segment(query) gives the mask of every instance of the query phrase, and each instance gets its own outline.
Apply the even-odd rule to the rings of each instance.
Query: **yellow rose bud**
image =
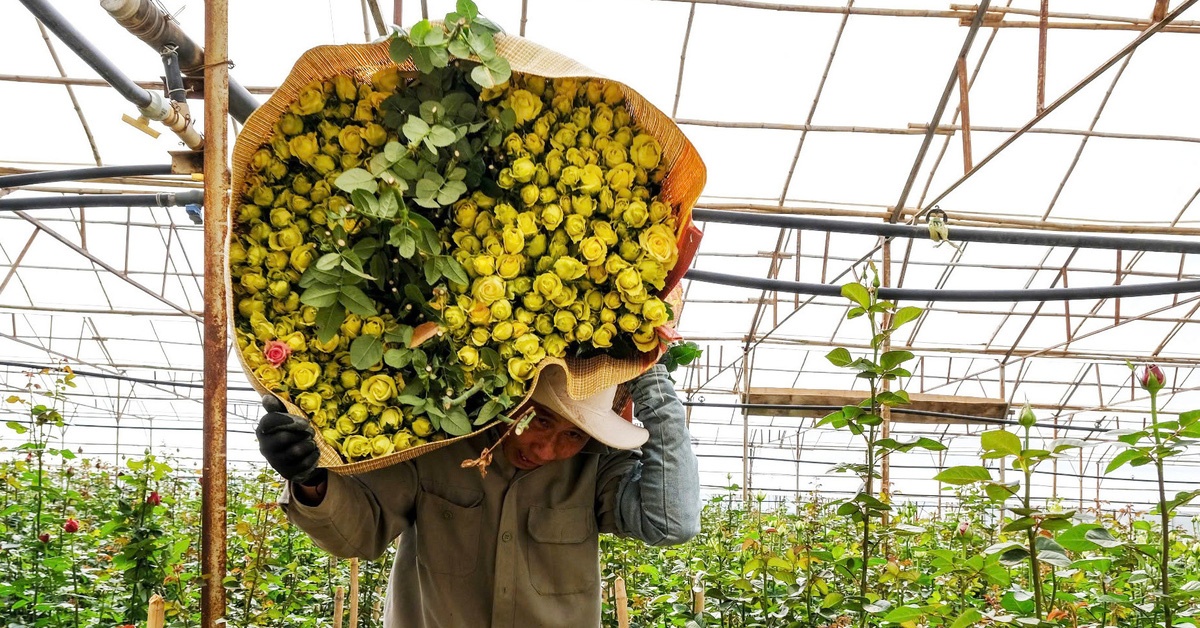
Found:
[[[529,183],[533,178],[537,169],[531,158],[527,157],[521,157],[514,161],[510,167],[513,179],[518,182],[523,183]]]
[[[518,214],[516,218],[516,225],[523,237],[526,238],[536,235],[540,232],[536,219],[536,215],[531,211],[526,211]],[[520,251],[508,251],[511,253],[516,253]]]
[[[620,316],[617,321],[618,327],[623,331],[631,333],[637,330],[641,323],[636,315],[627,313]]]
[[[271,251],[263,261],[268,271],[278,271],[288,266],[289,261],[289,254],[283,251]]]
[[[407,431],[401,431],[396,433],[392,437],[392,441],[395,451],[403,451],[412,447],[413,443],[412,434]]]
[[[669,318],[669,314],[665,303],[660,299],[656,297],[651,297],[642,304],[641,314],[643,319],[652,327],[657,327],[666,324]]]
[[[594,330],[590,340],[595,348],[607,348],[612,346],[612,342],[616,332],[615,326],[611,323],[604,323],[598,328]]]
[[[560,294],[562,290],[562,281],[556,274],[548,273],[543,273],[534,280],[534,288],[539,294],[548,299],[552,299]]]
[[[348,435],[342,443],[341,448],[342,454],[349,460],[353,461],[367,458],[371,456],[373,449],[371,440],[361,435]]]
[[[576,259],[571,257],[562,257],[554,261],[553,266],[556,275],[565,281],[572,281],[583,276],[586,271],[587,267]]]
[[[556,329],[565,333],[573,331],[577,323],[576,317],[571,312],[564,310],[560,310],[554,314],[553,324]]]
[[[512,306],[510,301],[506,299],[501,299],[491,304],[490,311],[493,318],[498,321],[505,320],[511,317],[512,313]]]
[[[503,342],[511,339],[513,332],[513,324],[509,321],[500,321],[493,326],[491,332],[492,339],[499,342]]]
[[[546,299],[540,294],[536,292],[528,292],[521,295],[523,307],[530,312],[537,312],[541,310],[545,307]]]
[[[521,136],[516,133],[511,133],[503,139],[501,146],[505,153],[510,156],[525,156],[525,145]]]
[[[314,170],[323,176],[332,172],[337,168],[338,164],[333,158],[327,155],[321,154],[314,157],[311,164]]]
[[[520,197],[523,204],[528,207],[537,203],[540,198],[540,189],[534,184],[527,184],[521,188]]]
[[[523,269],[524,265],[524,260],[522,256],[518,254],[505,254],[500,257],[498,262],[496,271],[503,279],[511,279],[517,277]]]
[[[367,124],[363,133],[363,139],[372,146],[377,147],[381,147],[386,143],[388,138],[386,129],[377,123],[372,122]]]
[[[358,426],[349,416],[342,416],[335,419],[334,426],[338,433],[346,436],[354,434],[358,431]]]
[[[632,186],[635,179],[635,170],[632,164],[628,163],[620,163],[610,168],[605,176],[605,181],[610,188],[619,191],[623,190],[628,191]],[[614,143],[609,146],[621,147]]]
[[[531,333],[525,333],[516,338],[513,344],[513,348],[517,351],[526,356],[534,354],[540,345],[540,342],[537,336]]]
[[[606,82],[603,95],[604,103],[611,106],[615,106],[621,104],[624,100],[624,93],[619,84],[611,82]],[[617,111],[625,112],[624,107],[620,107]]]
[[[296,135],[302,132],[303,128],[303,121],[299,116],[293,113],[285,113],[280,120],[280,128],[286,135]]]
[[[632,200],[622,214],[622,220],[631,227],[640,228],[645,224],[649,217],[647,206],[642,200]]]
[[[487,326],[491,321],[491,311],[489,305],[481,301],[476,300],[472,304],[471,308],[467,310],[467,319],[472,325],[479,326]]]
[[[463,346],[457,353],[459,363],[466,369],[472,369],[478,364],[479,356],[478,350],[472,346]]]
[[[490,333],[485,327],[476,327],[471,332],[470,337],[469,335],[470,342],[476,346],[481,347],[487,344],[490,339]]]
[[[348,154],[357,155],[363,151],[363,143],[362,128],[354,125],[343,127],[338,136],[338,142],[343,151]]]
[[[385,456],[392,453],[395,449],[391,436],[380,434],[371,439],[371,447],[372,449],[371,456],[376,458]]]
[[[534,155],[541,155],[545,150],[545,139],[540,135],[535,133],[531,133],[524,136],[523,141],[523,146],[525,150]]]
[[[637,259],[641,254],[640,246],[636,242],[629,240],[624,240],[620,242],[618,251],[621,258],[631,262]]]
[[[304,272],[316,257],[315,248],[315,244],[309,243],[298,246],[291,251],[289,258],[289,263],[292,268],[299,272]]]
[[[578,341],[583,342],[590,340],[594,331],[594,326],[588,322],[580,322],[573,331],[575,337]]]
[[[638,262],[637,268],[644,284],[652,285],[657,289],[663,289],[668,272],[665,266],[661,263],[649,258],[646,258]]]
[[[365,404],[360,402],[356,402],[347,409],[346,414],[351,420],[358,424],[365,422],[369,417],[369,410]],[[354,391],[361,393],[361,391]]]
[[[289,383],[293,388],[301,390],[307,390],[316,384],[321,374],[321,370],[320,366],[313,362],[301,362],[290,367],[289,375]]]
[[[604,264],[607,257],[607,247],[599,237],[593,236],[583,240],[580,246],[580,254],[589,266],[596,266]]]
[[[630,151],[631,159],[636,165],[647,170],[653,170],[659,166],[661,159],[661,147],[656,139],[648,134],[642,133],[634,137],[632,143]]]
[[[245,273],[239,280],[239,285],[247,292],[251,294],[256,294],[261,291],[267,289],[268,283],[266,279],[260,274],[256,273]]]
[[[297,395],[295,399],[296,405],[302,410],[310,414],[314,413],[322,407],[322,400],[320,395],[314,392],[304,392]]]
[[[477,276],[486,276],[494,273],[496,264],[495,258],[489,255],[478,255],[471,258],[471,268]]]
[[[589,195],[595,195],[599,193],[605,181],[604,171],[598,165],[592,164],[584,166],[580,175],[578,190]]]
[[[663,224],[656,224],[639,234],[640,247],[650,258],[667,266],[673,266],[678,254],[677,243],[673,232]]]
[[[660,342],[654,329],[648,326],[644,326],[631,336],[636,348],[642,353],[653,351],[659,346]]]
[[[359,430],[362,435],[368,438],[374,438],[382,433],[382,428],[376,421],[370,421],[363,424]]]
[[[507,367],[508,372],[511,377],[517,380],[522,381],[528,380],[534,374],[534,365],[525,359],[515,357],[508,360]]]
[[[315,131],[306,134],[293,136],[288,142],[288,147],[292,156],[304,163],[310,163],[314,156],[318,154],[319,146]]]
[[[544,347],[547,354],[554,357],[564,357],[566,353],[567,343],[563,337],[555,334],[546,337],[543,342]]]
[[[538,258],[545,254],[547,250],[547,239],[545,234],[539,233],[528,240],[524,252],[525,256],[532,258]]]
[[[325,106],[325,95],[319,83],[314,81],[304,88],[295,102],[291,104],[290,108],[292,113],[300,115],[310,115],[321,111]]]
[[[495,301],[504,298],[505,294],[505,281],[501,278],[494,275],[477,278],[473,283],[472,292],[473,296],[479,301],[485,304],[490,304]]]
[[[331,353],[336,350],[340,343],[340,336],[336,334],[327,342],[321,343],[315,336],[309,340],[309,346],[311,350],[321,353]]]
[[[516,181],[513,175],[511,168],[503,168],[497,176],[497,185],[501,188],[506,190],[511,189],[516,185]]]
[[[459,306],[449,306],[443,312],[443,319],[448,328],[452,330],[456,330],[464,326],[467,320],[465,313]]]
[[[349,312],[344,319],[340,327],[340,332],[342,336],[351,339],[358,337],[361,331],[362,325],[362,318],[357,315]]]
[[[360,380],[359,375],[356,371],[348,370],[343,370],[339,376],[339,380],[343,388],[350,389],[357,389]]]
[[[627,162],[627,153],[625,147],[615,142],[610,142],[602,152],[602,156],[607,167],[612,168]]]
[[[524,89],[517,89],[510,92],[507,99],[508,105],[516,115],[516,125],[523,125],[537,118],[542,109],[542,98]]]
[[[605,105],[598,105],[594,110],[591,121],[591,129],[598,135],[606,135],[613,129],[613,112],[611,108]]]
[[[418,417],[413,420],[411,427],[414,434],[421,437],[429,436],[433,431],[432,423],[426,417]]]
[[[584,216],[577,214],[573,214],[566,217],[564,221],[564,231],[570,238],[572,242],[580,242],[587,232],[587,221]]]
[[[564,165],[565,159],[563,152],[557,148],[547,153],[544,158],[543,164],[549,176],[553,178],[559,178]]]
[[[511,255],[521,253],[525,246],[525,236],[520,228],[514,225],[503,227],[502,236],[503,248],[505,252]]]
[[[392,431],[398,429],[403,420],[403,414],[398,408],[392,407],[387,407],[380,413],[378,423],[386,431]]]
[[[300,352],[304,350],[306,346],[306,340],[304,335],[302,332],[296,331],[278,339],[288,345],[292,352]]]
[[[383,319],[377,316],[369,317],[363,321],[360,332],[366,334],[378,336],[382,336],[385,330],[386,325]]]
[[[544,336],[553,333],[555,329],[553,319],[549,314],[544,313],[538,315],[535,320],[534,327],[536,332]]]
[[[532,324],[536,316],[533,311],[531,311],[525,308],[518,308],[514,314],[514,318],[518,323],[527,326]],[[524,332],[518,331],[514,326],[514,336],[519,336]]]
[[[388,66],[373,73],[371,77],[371,83],[374,89],[383,92],[392,92],[396,91],[400,83],[401,79],[397,66]]]
[[[642,278],[636,269],[632,268],[626,268],[617,273],[616,282],[617,288],[622,292],[633,292],[642,286]]]

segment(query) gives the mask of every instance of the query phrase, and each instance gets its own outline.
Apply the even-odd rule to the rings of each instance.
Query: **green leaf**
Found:
[[[436,257],[428,257],[423,264],[424,277],[427,284],[434,285],[442,275],[438,258]]]
[[[350,193],[353,206],[361,213],[374,217],[379,216],[379,202],[373,192],[369,192],[364,189],[357,189]]]
[[[383,359],[386,364],[397,369],[403,368],[409,364],[411,360],[411,353],[409,349],[405,348],[387,350],[383,355]]]
[[[471,423],[464,410],[460,407],[453,407],[447,411],[441,423],[441,429],[452,436],[460,436],[468,434],[472,431]]]
[[[1029,556],[1029,551],[1024,547],[1018,546],[1007,550],[1000,554],[997,560],[1003,565],[1011,567],[1019,564],[1026,560]]]
[[[918,307],[909,306],[900,309],[892,316],[891,329],[896,329],[903,325],[916,319],[922,314],[923,310]]]
[[[374,334],[362,334],[350,344],[350,356],[352,366],[359,370],[365,370],[379,363],[384,353],[384,346],[382,340]]]
[[[840,347],[829,352],[826,357],[834,366],[845,367],[852,363],[853,359],[848,350]]]
[[[400,64],[407,62],[412,55],[413,47],[405,37],[396,37],[391,42],[389,46],[389,55],[395,63]]]
[[[363,290],[351,285],[343,285],[338,300],[347,310],[363,317],[375,316],[377,312],[374,302],[361,291]]]
[[[1133,461],[1144,455],[1140,449],[1126,449],[1112,459],[1106,469],[1105,473],[1108,474]]]
[[[921,608],[913,606],[901,606],[895,608],[886,615],[882,620],[886,622],[900,623],[913,621],[921,617],[925,614]]]
[[[428,124],[418,116],[410,115],[408,119],[402,128],[402,133],[410,142],[415,143],[419,142],[424,139],[431,129]]]
[[[378,188],[377,182],[374,176],[367,170],[360,168],[352,168],[345,171],[335,179],[334,185],[340,189],[348,193],[358,190],[364,190],[372,194],[376,192]]]
[[[946,469],[934,476],[935,480],[948,484],[955,485],[964,485],[982,481],[986,481],[991,480],[990,472],[985,468],[981,466],[954,466]]]
[[[1117,539],[1106,529],[1101,527],[1097,527],[1086,531],[1085,538],[1089,541],[1103,548],[1112,548],[1121,546],[1124,543]]]
[[[821,608],[826,609],[832,608],[838,606],[843,601],[845,597],[842,593],[836,592],[830,592],[821,603]]]
[[[841,295],[853,301],[864,308],[870,307],[870,294],[866,288],[860,283],[855,282],[846,284],[841,287]]]
[[[318,335],[318,340],[323,343],[329,342],[337,333],[345,317],[346,312],[344,307],[340,303],[336,303],[331,306],[326,308],[320,308],[317,313],[316,320]]]
[[[337,302],[340,291],[339,286],[320,285],[316,285],[305,290],[300,296],[300,301],[306,305],[321,308],[326,308],[332,306]]]
[[[968,609],[951,624],[950,628],[968,628],[973,625],[982,620],[982,615],[978,610],[972,609]]]
[[[889,370],[906,361],[913,359],[914,355],[912,352],[904,350],[897,350],[883,353],[880,357],[880,365],[884,370]]]
[[[468,285],[470,281],[465,271],[456,259],[449,256],[443,256],[438,259],[442,259],[442,272],[444,276],[455,283],[463,285]]]
[[[480,411],[474,423],[476,425],[486,424],[497,416],[504,408],[500,403],[495,400],[489,400]]]
[[[982,448],[987,451],[995,451],[1010,455],[1019,455],[1021,451],[1021,443],[1019,437],[1012,433],[1002,430],[984,432],[981,436],[981,440]]]
[[[1003,527],[1003,531],[1006,532],[1022,531],[1033,527],[1037,523],[1035,519],[1031,517],[1021,517],[1011,522]]]
[[[428,138],[436,147],[445,147],[450,145],[457,141],[457,137],[454,131],[443,126],[437,125],[430,128]]]
[[[465,182],[455,180],[453,181],[446,181],[437,194],[437,200],[438,204],[445,206],[451,205],[459,199],[468,190]]]

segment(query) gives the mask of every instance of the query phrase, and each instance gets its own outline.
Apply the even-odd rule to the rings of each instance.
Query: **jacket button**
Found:
[[[511,541],[513,536],[511,532],[504,532],[502,536],[502,541],[507,543]]]
[[[453,515],[449,510],[445,510],[442,515],[443,519],[448,520],[452,519]]]

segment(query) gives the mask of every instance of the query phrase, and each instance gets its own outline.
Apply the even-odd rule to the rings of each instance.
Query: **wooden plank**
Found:
[[[966,419],[955,419],[908,414],[905,409],[950,413],[992,419],[1007,418],[1009,406],[1004,400],[998,399],[919,393],[909,393],[911,404],[892,408],[892,420],[898,422],[936,424],[975,424],[980,423]],[[823,405],[840,406],[856,404],[868,395],[863,391],[856,391],[821,389],[751,388],[746,402],[755,405]],[[808,410],[785,408],[775,409],[755,407],[748,410],[751,415],[762,416],[820,417],[830,413],[826,410]]]

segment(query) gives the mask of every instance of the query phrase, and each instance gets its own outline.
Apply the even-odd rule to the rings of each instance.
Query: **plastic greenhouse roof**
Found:
[[[628,83],[677,120],[709,166],[702,207],[843,216],[879,223],[898,203],[976,8],[929,1],[765,3],[724,0],[615,0],[610,2],[482,0],[480,9],[499,24]],[[134,455],[149,447],[200,457],[202,231],[179,209],[134,208],[0,212],[0,390],[23,389],[31,366],[64,362],[85,373],[71,399],[64,441],[97,456]],[[1157,231],[1147,238],[1193,238],[1200,233],[1200,84],[1190,79],[1200,56],[1200,8],[1192,8],[1076,94],[937,203],[956,224],[1077,231],[1093,229]],[[1032,402],[1041,421],[1093,429],[1140,426],[1150,406],[1124,362],[1159,362],[1170,380],[1161,405],[1174,412],[1200,407],[1198,294],[1172,296],[1017,303],[913,303],[929,311],[892,340],[917,354],[906,390]],[[678,373],[707,489],[743,482],[743,454],[750,460],[752,489],[778,495],[818,489],[836,497],[857,481],[827,472],[857,442],[805,419],[746,415],[738,408],[702,406],[738,402],[746,386],[840,390],[850,383],[822,357],[834,346],[862,347],[870,338],[840,300],[685,282],[687,302],[679,328],[707,351],[697,364]],[[12,2],[0,6],[0,91],[0,171],[166,162],[178,143],[168,132],[155,140],[119,120],[135,109],[106,87],[77,85],[78,114],[62,85],[30,82],[30,77],[96,78],[95,73],[51,34],[46,41],[29,12]],[[1200,278],[1195,255],[970,243],[957,250],[921,239],[891,244],[893,286],[948,289],[1084,287]],[[1038,1],[992,2],[1006,17],[983,24],[967,57],[972,154],[976,164],[1037,114]],[[837,284],[860,272],[864,255],[882,264],[877,237],[723,224],[707,230],[695,268],[740,275]],[[232,3],[230,13],[231,74],[247,86],[275,86],[302,52],[315,45],[365,41],[359,0]],[[1054,0],[1048,33],[1044,100],[1051,103],[1135,38],[1148,24],[1154,1]],[[1062,429],[1060,434],[1096,442],[1038,477],[1039,492],[1087,505],[1146,508],[1145,474],[1131,469],[1097,480],[1114,440],[1097,431]],[[981,425],[895,424],[893,435],[935,434],[951,443],[947,454],[894,454],[892,478],[896,493],[928,505],[940,500],[931,468],[975,458]],[[135,80],[157,80],[162,71],[156,54],[117,25],[96,2],[57,2],[58,10]],[[925,207],[964,176],[957,85],[905,204],[908,211]],[[230,362],[230,460],[234,465],[259,462],[252,434],[258,404],[235,360]],[[199,185],[182,177],[156,177],[147,185],[82,182],[37,186],[46,191],[158,191]],[[162,1],[197,41],[203,34],[202,2]],[[1198,460],[1194,454],[1178,459],[1174,478],[1182,483]],[[404,24],[420,20],[420,2],[404,5]],[[428,11],[440,16],[454,3],[431,0]]]

